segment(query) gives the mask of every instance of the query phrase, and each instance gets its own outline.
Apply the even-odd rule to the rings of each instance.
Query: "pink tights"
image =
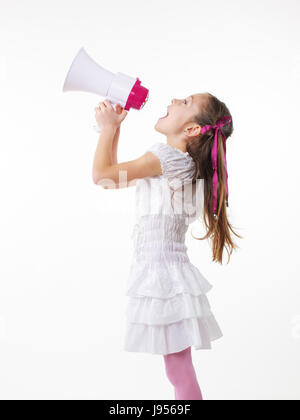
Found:
[[[165,364],[166,372],[168,378],[171,383],[174,387],[175,391],[175,400],[203,400],[202,396],[192,361],[191,350],[191,346],[181,351],[165,355],[163,355]]]

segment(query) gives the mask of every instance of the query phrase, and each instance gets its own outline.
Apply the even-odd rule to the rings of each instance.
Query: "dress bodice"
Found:
[[[158,260],[165,259],[179,261],[187,261],[185,241],[185,234],[189,225],[198,217],[202,210],[203,200],[203,185],[200,179],[192,183],[196,164],[188,152],[184,152],[166,143],[156,142],[147,151],[151,152],[160,159],[162,174],[157,176],[138,179],[136,185],[136,221],[133,231],[133,237],[135,241],[135,247],[140,257],[147,256],[148,260],[150,255],[149,250],[156,249],[152,254],[152,260]]]

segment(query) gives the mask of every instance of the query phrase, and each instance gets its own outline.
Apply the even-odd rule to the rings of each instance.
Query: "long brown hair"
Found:
[[[213,214],[212,203],[212,185],[213,171],[211,155],[215,132],[214,130],[209,130],[191,141],[187,144],[186,149],[195,162],[196,166],[193,182],[197,179],[204,179],[204,185],[203,221],[207,232],[205,236],[201,238],[194,238],[200,240],[207,239],[211,239],[213,260],[222,264],[223,249],[225,248],[228,254],[228,264],[233,250],[239,248],[232,240],[230,231],[237,237],[242,238],[233,229],[227,218],[226,209],[228,206],[226,199],[226,175],[223,160],[223,148],[222,137],[220,133],[218,135],[218,150],[217,154],[218,170],[218,190],[217,217],[215,218]],[[215,96],[207,92],[207,101],[205,105],[195,117],[194,121],[202,127],[208,124],[213,125],[221,118],[228,115],[231,119],[230,124],[223,126],[222,129],[226,139],[233,134],[233,128],[232,117],[226,105]]]

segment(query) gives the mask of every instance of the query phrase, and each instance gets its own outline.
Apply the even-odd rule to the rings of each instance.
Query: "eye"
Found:
[[[185,98],[184,103],[187,104],[187,100]]]

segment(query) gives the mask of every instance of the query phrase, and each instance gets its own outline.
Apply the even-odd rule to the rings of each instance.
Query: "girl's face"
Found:
[[[197,125],[193,120],[194,116],[201,110],[201,106],[203,105],[207,98],[207,94],[194,94],[187,97],[183,99],[172,99],[171,104],[167,108],[167,116],[160,117],[154,127],[156,131],[157,131],[168,136],[178,135],[183,134],[185,128],[191,123]]]

